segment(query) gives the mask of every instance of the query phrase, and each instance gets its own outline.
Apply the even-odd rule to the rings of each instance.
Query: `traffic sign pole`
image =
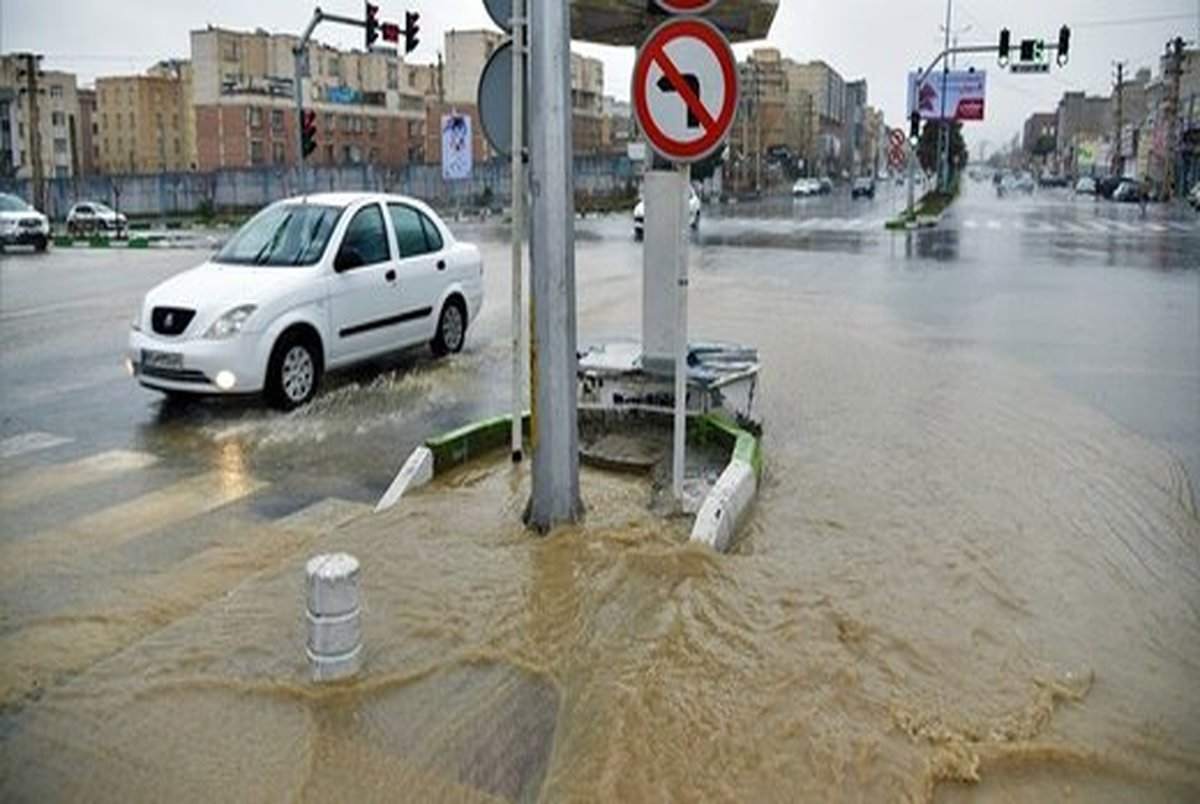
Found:
[[[525,196],[523,132],[525,93],[524,67],[525,27],[524,0],[514,0],[512,24],[513,42],[512,87],[512,142],[511,169],[512,193],[512,309],[511,313],[512,363],[512,417],[511,440],[512,461],[519,462],[523,455],[522,426],[525,393],[523,332],[524,334],[523,263]]]

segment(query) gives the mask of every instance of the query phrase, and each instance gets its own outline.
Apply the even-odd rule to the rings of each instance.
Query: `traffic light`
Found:
[[[1029,63],[1035,61],[1035,51],[1036,41],[1031,39],[1026,39],[1021,41],[1019,50],[1021,62]]]
[[[316,112],[311,109],[304,109],[301,114],[301,150],[302,158],[307,158],[317,147],[317,125]]]
[[[1069,55],[1070,31],[1069,27],[1065,25],[1060,28],[1058,42],[1056,59],[1059,66],[1063,66],[1067,63]]]
[[[410,11],[407,11],[405,15],[405,26],[404,30],[405,44],[405,54],[411,53],[419,44],[418,34],[419,30],[419,13]]]
[[[1011,35],[1009,29],[1005,28],[1000,31],[999,45],[998,52],[1000,67],[1006,66],[1010,58],[1011,40]]]
[[[365,2],[365,35],[366,49],[369,50],[379,37],[378,6],[369,2]]]
[[[919,132],[921,117],[919,111],[913,111],[910,116],[910,130],[909,134],[910,142],[915,146],[919,140]]]

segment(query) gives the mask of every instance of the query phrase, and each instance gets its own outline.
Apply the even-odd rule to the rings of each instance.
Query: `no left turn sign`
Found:
[[[703,12],[714,6],[717,0],[655,0],[658,6],[669,13],[682,14],[698,14]]]
[[[639,49],[632,79],[632,94],[637,121],[651,147],[666,159],[682,162],[695,162],[711,154],[723,141],[733,121],[737,104],[737,78],[736,63],[728,41],[715,26],[699,18],[683,18],[668,21],[657,27]],[[681,8],[689,4],[684,0],[673,0]]]

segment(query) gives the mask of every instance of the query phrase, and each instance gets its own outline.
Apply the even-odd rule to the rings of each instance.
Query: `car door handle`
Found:
[[[439,259],[436,265],[438,270],[443,270],[446,268],[446,264],[445,260]]]
[[[394,282],[396,279],[396,274],[395,270],[389,269],[385,274],[385,280],[389,282]]]

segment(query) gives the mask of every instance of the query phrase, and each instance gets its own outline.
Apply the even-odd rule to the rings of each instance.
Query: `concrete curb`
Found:
[[[124,239],[113,239],[98,237],[86,239],[80,239],[60,236],[51,239],[55,248],[102,249],[208,249],[213,247],[211,243],[195,240],[174,239],[158,237],[132,237]]]
[[[726,552],[734,543],[757,493],[762,467],[762,445],[755,435],[717,416],[705,415],[689,421],[688,439],[702,444],[715,442],[729,450],[730,461],[702,504],[688,541],[704,544],[720,552]],[[375,512],[385,511],[395,506],[407,492],[430,483],[435,477],[509,444],[511,416],[499,416],[471,424],[430,440],[411,454],[375,508]],[[529,434],[529,414],[523,417],[523,432]]]

